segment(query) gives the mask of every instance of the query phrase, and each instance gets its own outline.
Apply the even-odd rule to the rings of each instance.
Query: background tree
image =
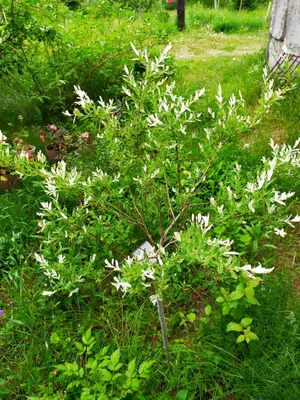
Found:
[[[177,3],[177,11],[178,23],[178,27],[181,31],[185,26],[185,1],[183,0],[178,0]]]
[[[214,0],[214,7],[215,9],[219,9],[220,5],[220,0]]]

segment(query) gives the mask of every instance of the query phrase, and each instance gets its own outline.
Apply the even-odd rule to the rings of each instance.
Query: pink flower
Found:
[[[40,135],[40,139],[43,143],[45,141],[45,137],[42,135]]]
[[[51,130],[57,131],[59,129],[54,125],[50,125],[49,128]]]
[[[85,139],[88,139],[89,137],[89,132],[85,132],[81,134],[81,137]]]

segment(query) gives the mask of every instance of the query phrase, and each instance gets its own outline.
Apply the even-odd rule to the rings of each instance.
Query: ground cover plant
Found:
[[[25,121],[32,120],[31,114],[39,112],[38,121],[48,121],[51,114],[52,118],[74,100],[72,94],[74,85],[78,84],[96,95],[100,93],[104,96],[118,95],[123,64],[129,59],[130,41],[138,42],[150,47],[164,40],[165,36],[177,28],[173,24],[167,23],[169,17],[166,11],[161,8],[154,15],[150,14],[141,20],[137,14],[118,3],[100,2],[85,2],[84,6],[76,11],[70,10],[63,2],[56,0],[49,4],[44,2],[19,1],[5,1],[1,6],[1,62],[0,69],[1,85],[12,94],[3,100],[3,112],[10,115],[11,121],[4,119],[2,123],[6,122],[14,123],[19,114],[23,114]],[[17,101],[19,107],[23,107],[24,96],[29,96],[31,100],[27,114],[10,108],[11,98],[16,87],[21,96]],[[104,25],[99,19],[105,16]],[[117,18],[121,11],[123,18]]]
[[[178,57],[178,43],[193,35],[194,44],[205,37],[211,41],[215,34],[207,26],[199,29],[191,28],[173,37],[175,48],[160,46],[146,50],[143,43],[128,44],[125,65],[118,65],[117,88],[113,95],[91,92],[79,82],[65,95],[73,101],[64,101],[63,116],[59,117],[55,109],[47,126],[29,126],[20,118],[17,123],[22,131],[42,145],[47,133],[55,134],[66,128],[71,151],[63,156],[63,160],[51,167],[40,151],[33,160],[25,150],[14,149],[10,135],[1,135],[0,164],[10,173],[22,176],[22,187],[1,194],[0,233],[1,259],[0,308],[0,336],[1,358],[0,398],[15,399],[209,399],[268,399],[299,398],[299,299],[293,290],[298,287],[299,247],[299,140],[296,111],[299,98],[296,88],[289,86],[282,89],[269,79],[267,71],[263,72],[263,57],[261,53],[249,55],[223,54],[222,65],[217,65],[212,55],[202,59],[192,50],[190,59]],[[151,23],[151,12],[142,11],[141,23],[129,7],[125,13],[126,24],[137,24]],[[103,10],[103,4],[83,2],[73,13],[81,13],[89,8]],[[229,37],[233,48],[244,37]]]

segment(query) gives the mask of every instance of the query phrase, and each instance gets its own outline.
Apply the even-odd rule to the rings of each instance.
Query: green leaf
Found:
[[[112,368],[111,365],[109,368],[113,371],[117,371],[122,367],[123,363],[118,363],[117,365]]]
[[[231,293],[229,297],[230,297],[230,300],[237,300],[243,297],[244,295],[244,290],[243,292],[241,291],[235,291]]]
[[[246,334],[247,338],[249,338],[251,340],[259,340],[258,336],[253,332],[250,332]]]
[[[60,371],[66,371],[67,368],[66,367],[64,364],[58,364],[60,365],[54,365],[56,366],[54,367]]]
[[[222,226],[217,226],[215,228],[214,226],[214,231],[218,236],[222,236],[221,235],[226,229],[226,227]]]
[[[80,386],[81,382],[81,380],[75,380],[71,382],[70,382],[67,387],[67,390],[72,388],[75,387],[76,387],[76,388]]]
[[[86,345],[90,344],[91,334],[91,327],[83,334],[82,338],[82,342]]]
[[[75,342],[75,345],[78,350],[82,352],[84,351],[84,347],[81,343],[77,342]]]
[[[228,305],[230,309],[234,309],[237,308],[238,304],[239,304],[238,301],[230,301],[228,304]]]
[[[106,355],[109,349],[109,346],[107,346],[103,348],[98,354],[100,358],[101,358]]]
[[[244,286],[241,282],[241,284],[237,285],[236,290],[237,291],[244,293]]]
[[[251,287],[246,287],[245,290],[245,294],[248,299],[252,299],[254,297],[255,293],[253,288]]]
[[[114,373],[112,380],[113,382],[117,380],[118,378],[122,376],[122,374],[120,373],[116,373],[115,375]]]
[[[231,323],[228,323],[227,327],[227,331],[235,331],[239,332],[243,331],[243,330],[242,326],[234,322],[229,322]]]
[[[129,362],[127,369],[127,371],[125,373],[127,377],[131,377],[135,375],[136,371],[136,362],[134,358],[133,360]]]
[[[139,368],[139,375],[144,378],[148,378],[150,371],[151,366],[157,361],[153,360],[149,360],[142,363]]]
[[[245,340],[245,336],[243,335],[239,335],[241,336],[238,336],[236,343],[240,343],[244,341]]]
[[[98,394],[97,395],[97,400],[108,400],[108,397],[104,394],[100,394],[102,393]]]
[[[255,304],[259,305],[259,304],[256,298],[254,297],[250,299],[248,298],[246,298],[246,301],[251,304],[255,305]]]
[[[224,305],[222,309],[223,316],[224,315],[228,315],[228,314],[230,310],[228,306],[229,305]]]
[[[253,319],[248,317],[246,317],[241,320],[241,324],[245,327],[246,327],[252,323]]]
[[[56,333],[58,332],[52,332],[50,339],[50,343],[56,344],[60,342],[61,340],[58,334]]]
[[[186,315],[187,320],[192,323],[194,322],[196,318],[196,314],[194,313],[190,313]]]
[[[255,240],[253,242],[253,252],[255,252],[256,253],[258,249],[258,242],[259,241]]]
[[[98,367],[98,363],[97,360],[96,360],[93,358],[89,358],[86,364],[85,363],[85,368],[90,369],[94,369]]]
[[[216,302],[221,303],[222,301],[223,303],[225,299],[222,297],[218,297],[216,300]]]
[[[252,287],[253,288],[257,287],[262,279],[260,278],[254,278],[256,279],[251,279],[248,283],[248,287]]]
[[[110,362],[109,359],[105,358],[107,359],[105,359],[102,361],[101,362],[99,365],[100,368],[105,367],[107,367],[108,366]]]
[[[111,381],[112,377],[112,376],[111,372],[106,369],[101,369],[101,374],[103,381]]]
[[[134,379],[132,380],[130,385],[132,390],[134,391],[138,391],[140,387],[140,381],[138,379]]]
[[[204,310],[206,315],[209,316],[211,314],[211,310],[212,310],[210,305],[207,305]]]
[[[247,234],[242,235],[240,236],[240,240],[246,244],[249,244],[251,241],[251,236]]]
[[[111,354],[110,359],[111,362],[113,366],[117,366],[118,362],[119,364],[120,356],[120,351],[118,348],[116,351]]]
[[[92,338],[89,340],[90,342],[89,346],[88,344],[88,349],[89,351],[92,350],[92,349],[96,343],[94,338]],[[91,341],[92,339],[92,343]]]
[[[263,247],[275,249],[277,249],[277,246],[270,244],[265,244],[261,246]]]
[[[182,389],[184,390],[181,390],[176,393],[175,400],[186,400],[188,396],[188,390],[186,389]]]

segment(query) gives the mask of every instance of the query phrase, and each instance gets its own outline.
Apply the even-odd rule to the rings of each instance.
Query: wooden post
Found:
[[[177,0],[177,11],[178,23],[178,27],[181,31],[185,26],[185,1],[183,0]]]

